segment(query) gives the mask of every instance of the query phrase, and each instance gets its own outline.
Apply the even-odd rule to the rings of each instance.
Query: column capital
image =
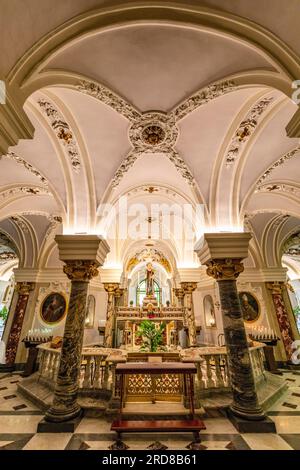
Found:
[[[120,283],[103,283],[104,288],[106,292],[111,293],[113,293],[115,295],[120,290],[121,290],[119,286],[120,286]]]
[[[183,290],[185,295],[187,293],[192,293],[197,287],[198,282],[181,282],[181,287]]]
[[[238,278],[239,274],[243,272],[244,268],[243,264],[240,259],[233,259],[227,258],[229,259],[224,259],[212,260],[207,263],[207,268],[206,272],[208,276],[212,277],[216,280],[234,280]]]
[[[196,244],[195,251],[197,254],[201,263],[207,266],[207,275],[217,280],[235,280],[244,269],[242,262],[242,260],[248,256],[248,251],[251,234],[246,232],[238,232],[234,233],[206,233],[203,238]]]
[[[17,292],[21,295],[29,295],[30,292],[34,289],[35,283],[31,282],[17,282],[15,288]]]
[[[63,270],[70,280],[75,281],[88,281],[98,275],[98,267],[103,265],[107,254],[109,251],[109,247],[107,243],[103,238],[96,235],[56,235],[55,240],[58,246],[59,254],[59,259],[65,263]]]
[[[180,288],[173,288],[173,290],[175,294],[175,295],[178,299],[182,299],[183,298],[185,294],[184,289]]]
[[[125,289],[123,288],[118,287],[115,291],[114,294],[114,295],[116,298],[120,298],[123,294]]]
[[[275,281],[273,282],[268,282],[267,281],[266,286],[271,292],[271,293],[275,295],[282,294],[282,290],[285,284],[283,282]]]
[[[63,267],[63,271],[71,281],[88,281],[94,277],[96,277],[99,273],[98,269],[99,263],[95,261],[85,260],[86,261],[78,260],[71,261],[66,261],[66,265]]]

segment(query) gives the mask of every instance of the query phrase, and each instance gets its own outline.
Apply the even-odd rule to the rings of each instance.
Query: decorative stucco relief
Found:
[[[203,89],[200,90],[174,108],[172,112],[174,115],[176,121],[179,121],[192,112],[196,109],[212,100],[237,89],[236,84],[232,81],[226,80],[209,85]]]
[[[65,119],[61,112],[56,109],[52,102],[43,99],[39,99],[38,102],[39,105],[43,111],[47,116],[50,122],[51,126],[55,133],[64,150],[67,154],[69,158],[72,167],[74,171],[78,172],[80,168],[81,164],[80,153],[78,148],[78,144],[75,138],[74,133]]]
[[[20,187],[17,187],[4,191],[0,193],[0,200],[6,199],[13,196],[20,194],[21,195],[52,195],[52,193],[46,188],[37,187],[29,186],[24,186]]]
[[[22,217],[16,216],[12,216],[11,219],[18,227],[23,233],[28,233],[29,231],[28,227],[24,220],[23,221]]]
[[[226,155],[226,166],[228,167],[234,164],[239,157],[245,144],[249,139],[255,130],[259,122],[259,119],[263,113],[275,98],[271,97],[266,97],[258,101],[247,114],[236,130],[234,136],[231,141],[229,148]]]
[[[261,192],[284,193],[292,195],[298,198],[300,197],[300,188],[290,184],[281,184],[274,183],[276,184],[265,184],[260,186],[256,188],[255,192]]]
[[[27,170],[33,174],[40,179],[41,182],[46,186],[48,186],[48,182],[46,178],[35,168],[29,163],[24,159],[15,153],[13,152],[8,152],[6,155],[0,156],[0,159],[4,157],[10,158],[11,159],[18,163],[22,164],[25,168]]]
[[[300,155],[300,145],[297,145],[295,148],[289,151],[283,155],[270,166],[262,175],[259,179],[256,184],[256,188],[259,189],[263,182],[268,178],[269,178],[273,171],[277,168],[283,165],[285,162],[298,155]]]
[[[91,81],[81,81],[77,86],[77,90],[88,95],[92,96],[113,109],[117,112],[122,115],[130,121],[134,122],[139,119],[141,115],[135,108],[122,98],[115,93],[110,90],[106,87],[102,85],[97,84]]]

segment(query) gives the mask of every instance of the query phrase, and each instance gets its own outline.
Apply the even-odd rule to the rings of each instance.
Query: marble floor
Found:
[[[115,440],[115,433],[110,431],[111,421],[107,418],[97,418],[83,417],[74,433],[37,433],[37,425],[43,416],[43,412],[17,392],[17,383],[22,379],[17,373],[11,374],[0,374],[0,450],[106,450],[114,448]],[[285,394],[269,409],[267,414],[276,424],[277,434],[240,434],[226,417],[205,418],[206,430],[201,432],[201,441],[200,450],[300,450],[300,372],[285,371],[284,375],[288,388]],[[191,434],[164,433],[160,434],[139,433],[137,434],[123,434],[123,441],[129,450],[159,449],[178,450],[186,450],[193,439]]]

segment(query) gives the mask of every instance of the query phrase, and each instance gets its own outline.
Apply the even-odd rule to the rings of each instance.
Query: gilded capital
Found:
[[[234,280],[238,278],[239,274],[244,271],[244,266],[240,259],[235,259],[228,258],[224,259],[209,260],[206,264],[207,268],[206,272],[208,276],[212,277],[217,280]]]
[[[184,294],[191,293],[197,288],[197,282],[181,282],[181,288],[183,289],[184,293]]]
[[[17,282],[15,289],[21,295],[29,295],[30,293],[34,288],[34,283],[32,282]]]
[[[174,288],[173,290],[175,294],[175,295],[178,299],[182,299],[184,297],[185,293],[183,289],[181,288]]]
[[[114,291],[114,295],[116,298],[120,298],[123,294],[124,292],[124,288],[120,288],[119,287]]]
[[[119,288],[120,284],[118,283],[103,283],[104,288],[108,293],[113,294],[116,296],[120,296],[117,294],[119,290],[122,290]]]
[[[284,283],[276,281],[272,282],[267,282],[266,285],[269,290],[270,290],[272,295],[277,295],[282,294],[282,289],[284,285]]]
[[[99,274],[98,270],[99,264],[97,261],[87,260],[71,260],[66,262],[65,260],[66,264],[63,268],[64,272],[71,281],[88,281]]]

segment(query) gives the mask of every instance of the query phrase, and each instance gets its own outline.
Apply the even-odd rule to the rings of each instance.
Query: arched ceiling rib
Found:
[[[14,88],[18,101],[26,100],[25,110],[35,128],[33,140],[21,140],[1,159],[0,186],[0,220],[18,217],[27,223],[33,251],[24,262],[31,264],[38,259],[44,232],[48,230],[34,218],[42,213],[62,218],[66,232],[95,232],[101,221],[97,215],[97,207],[102,202],[111,202],[130,190],[144,185],[176,187],[186,199],[205,206],[205,230],[241,229],[245,213],[257,234],[257,243],[265,246],[276,220],[281,216],[299,217],[299,141],[286,137],[285,127],[297,109],[288,97],[291,78],[300,70],[299,58],[281,41],[285,39],[294,46],[293,33],[284,31],[276,38],[261,27],[274,21],[262,6],[261,26],[239,18],[239,31],[233,17],[224,11],[218,12],[186,5],[180,7],[164,3],[164,9],[157,5],[125,7],[126,21],[117,24],[122,8],[110,16],[108,11],[89,12],[65,25],[61,24],[71,10],[69,3],[51,15],[51,26],[60,26],[30,51],[33,40],[32,33],[26,33],[24,39],[28,52],[9,74],[8,86]],[[280,237],[276,228],[277,239],[272,241],[272,250],[263,254],[265,264],[277,263],[276,254]],[[6,54],[7,63],[13,66],[23,46],[19,44]],[[37,41],[50,26],[42,22],[34,28]],[[88,2],[85,8],[102,6],[102,1]],[[246,2],[241,1],[237,11],[246,11]],[[83,12],[74,0],[73,13]],[[225,1],[222,10],[229,10],[229,2]],[[270,219],[269,214],[257,214],[263,210],[275,215]],[[27,234],[19,243],[26,245]],[[177,248],[177,258],[182,255],[181,248]]]

